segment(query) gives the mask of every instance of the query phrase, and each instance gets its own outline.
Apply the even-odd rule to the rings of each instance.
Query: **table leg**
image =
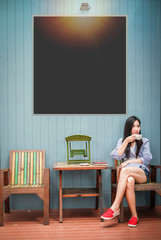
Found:
[[[96,171],[96,187],[98,193],[99,191],[99,174],[97,169]],[[98,210],[98,200],[99,200],[97,196],[96,198],[96,210]]]
[[[59,219],[60,223],[64,222],[62,220],[63,215],[62,208],[62,172],[63,171],[59,170]]]
[[[103,201],[102,186],[102,179],[101,170],[98,170],[98,174],[99,184],[99,196],[100,210],[102,216],[103,213]],[[103,220],[102,218],[101,221]]]

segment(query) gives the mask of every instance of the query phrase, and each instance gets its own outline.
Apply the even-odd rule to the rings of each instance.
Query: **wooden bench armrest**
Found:
[[[161,165],[150,165],[151,171],[151,181],[156,182],[157,176],[157,169],[160,169],[160,177],[161,175]]]
[[[157,168],[161,169],[161,165],[150,165],[150,168]]]
[[[44,168],[44,186],[46,186],[50,184],[50,168]]]
[[[157,168],[161,169],[161,165],[150,165],[150,168]],[[109,166],[109,169],[113,170],[117,170],[116,169],[121,167],[118,166]]]
[[[9,170],[9,168],[5,169],[0,169],[0,171],[4,172],[8,172]]]
[[[50,168],[44,168],[44,173],[45,171],[48,175],[50,171]]]
[[[49,174],[50,170],[50,168],[44,168],[44,174],[47,173],[45,174]]]
[[[0,181],[1,186],[5,186],[9,184],[9,169],[0,169],[0,175],[1,183]]]
[[[121,169],[121,167],[119,166],[109,166],[109,169],[114,170]]]

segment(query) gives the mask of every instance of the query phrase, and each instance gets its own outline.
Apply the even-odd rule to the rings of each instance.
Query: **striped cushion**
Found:
[[[27,185],[42,185],[43,183],[42,175],[43,167],[43,161],[42,156],[43,156],[42,152],[24,152],[20,151],[22,152],[14,152],[12,153],[11,164],[11,178],[10,185]]]

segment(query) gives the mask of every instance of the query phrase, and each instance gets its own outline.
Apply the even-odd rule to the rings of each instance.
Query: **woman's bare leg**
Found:
[[[114,212],[118,210],[120,206],[120,204],[124,195],[126,190],[127,190],[127,182],[129,177],[133,177],[137,183],[142,183],[146,182],[146,176],[143,170],[139,168],[135,167],[126,167],[121,169],[120,176],[117,188],[116,196],[114,201],[111,207],[111,210],[112,208]],[[134,201],[133,201],[135,204],[135,193],[132,197]],[[132,205],[133,207],[133,204]]]
[[[126,199],[128,203],[129,207],[131,211],[131,214],[132,218],[133,216],[137,218],[138,218],[136,208],[136,201],[134,189],[135,181],[136,180],[132,177],[128,177],[127,182],[126,195]]]

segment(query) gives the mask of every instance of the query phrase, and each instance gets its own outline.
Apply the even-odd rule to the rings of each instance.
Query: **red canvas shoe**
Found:
[[[128,226],[132,227],[136,227],[138,223],[138,219],[135,217],[133,217],[129,220],[128,225]]]
[[[108,220],[112,219],[120,214],[120,208],[119,210],[115,212],[110,208],[100,217],[103,219]]]

